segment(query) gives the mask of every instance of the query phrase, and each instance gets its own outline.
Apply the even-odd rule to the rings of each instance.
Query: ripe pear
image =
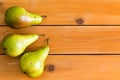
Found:
[[[48,45],[45,46],[35,51],[29,52],[24,53],[20,60],[20,68],[22,72],[23,72],[28,76],[34,78],[41,76],[44,70],[44,64],[47,57],[50,49]]]
[[[10,34],[8,35],[3,39],[2,44],[1,43],[3,49],[5,53],[6,54],[12,57],[16,57],[22,54],[26,48],[27,47],[34,42],[39,38],[39,35],[37,34],[28,34],[24,35],[20,34]]]
[[[12,28],[20,28],[27,27],[31,25],[36,25],[40,24],[45,16],[41,16],[36,14],[31,13],[27,11],[23,8],[18,6],[14,6],[9,8],[8,9],[5,14],[5,23]]]

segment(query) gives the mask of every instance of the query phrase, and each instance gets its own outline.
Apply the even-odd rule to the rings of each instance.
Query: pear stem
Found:
[[[48,37],[45,41],[45,45],[46,47],[49,43],[49,39]]]
[[[5,53],[1,53],[3,54],[0,54],[1,55],[5,55]]]
[[[43,18],[44,18],[48,17],[45,15],[40,16]]]
[[[47,36],[44,34],[37,34],[40,36]]]

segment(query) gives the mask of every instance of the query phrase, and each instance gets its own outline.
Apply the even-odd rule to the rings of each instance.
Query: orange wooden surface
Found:
[[[12,29],[6,26],[1,26],[0,31],[0,43],[7,34],[15,33],[30,34],[34,33],[37,34],[43,34],[47,35],[44,37],[40,37],[38,41],[30,46],[28,49],[29,50],[33,50],[38,48],[42,46],[43,45],[43,41],[47,38],[49,38],[50,39],[49,44],[51,47],[51,54],[120,54],[120,26],[34,26],[29,28],[17,29]],[[0,51],[1,53],[3,52],[1,51]]]
[[[47,36],[41,38],[33,44],[29,46],[26,50],[27,51],[31,51],[37,49],[43,45],[43,41],[47,38],[50,38],[49,45],[51,49],[51,50],[47,59],[45,63],[45,70],[42,76],[38,78],[33,79],[28,77],[21,72],[19,68],[19,58],[12,58],[8,57],[5,55],[1,55],[2,54],[4,53],[0,47],[0,76],[0,80],[120,80],[120,55],[119,57],[120,52],[120,1],[118,0],[106,0],[102,1],[98,0],[76,0],[72,1],[68,0],[22,0],[24,1],[16,0],[0,0],[0,44],[5,36],[8,34],[12,33],[31,34],[29,33],[40,34],[44,34]],[[23,7],[27,10],[34,13],[47,16],[40,25],[27,28],[19,29],[12,29],[7,26],[4,22],[4,15],[6,10],[10,7],[17,5]],[[74,26],[76,25],[87,25],[85,26]],[[88,26],[88,25],[92,25],[93,26]],[[103,26],[99,26],[101,25],[105,25]],[[109,26],[105,26],[106,25],[110,25]],[[119,25],[119,26],[115,26],[115,25]]]
[[[26,0],[22,1],[18,0],[0,0],[0,24],[3,24],[4,22],[4,14],[7,8],[11,7],[16,5],[24,7],[26,9],[31,12],[43,15],[47,15],[48,17],[44,20],[42,24],[47,25],[79,25],[76,22],[77,19],[83,19],[84,21],[83,25],[112,25],[110,24],[119,25],[120,23],[120,5],[119,7],[120,1],[118,0],[106,0],[102,1],[98,0],[76,0],[72,1],[68,0]]]
[[[3,80],[120,80],[120,56],[90,56],[72,55],[65,56],[63,55],[49,55],[45,63],[45,70],[42,76],[38,78],[30,78],[25,75],[20,71],[19,66],[19,59],[11,58],[4,56],[0,56],[0,64],[3,66],[0,66],[0,79]],[[50,70],[48,69],[50,65],[52,65],[54,69],[52,70]]]

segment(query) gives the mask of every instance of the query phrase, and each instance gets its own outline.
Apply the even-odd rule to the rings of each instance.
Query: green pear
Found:
[[[27,47],[34,42],[39,38],[39,35],[35,34],[28,34],[24,35],[20,34],[10,34],[8,35],[3,39],[2,44],[1,43],[3,49],[5,53],[6,54],[12,57],[16,57],[22,54],[26,48]]]
[[[13,28],[20,28],[27,27],[31,25],[36,25],[40,24],[45,16],[42,16],[28,12],[23,8],[18,6],[14,6],[9,8],[8,9],[5,14],[5,23],[9,26]]]
[[[28,76],[34,78],[41,76],[44,70],[44,64],[47,57],[50,49],[48,45],[45,46],[35,51],[23,53],[25,54],[21,57],[20,62],[20,68],[22,72],[23,72]]]

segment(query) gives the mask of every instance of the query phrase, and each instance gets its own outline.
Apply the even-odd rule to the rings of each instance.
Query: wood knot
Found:
[[[51,65],[47,65],[45,68],[46,71],[53,72],[55,69],[54,65],[50,64]]]
[[[78,25],[82,25],[84,22],[85,21],[81,18],[79,19],[77,19],[76,22]]]

